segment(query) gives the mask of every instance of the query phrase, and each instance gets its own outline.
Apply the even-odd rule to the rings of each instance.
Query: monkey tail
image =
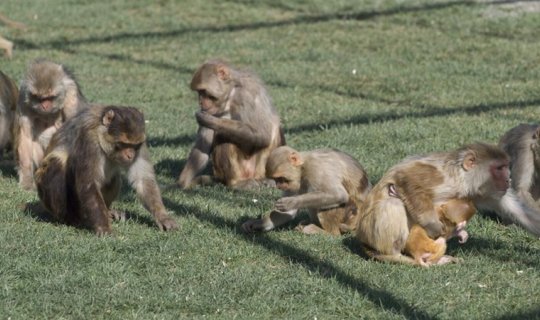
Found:
[[[540,236],[540,209],[534,202],[534,201],[529,194],[524,194],[509,188],[506,193],[497,203],[496,208],[489,205],[479,204],[479,208],[489,209],[494,211],[502,218],[510,221],[519,225],[529,232],[536,236]]]

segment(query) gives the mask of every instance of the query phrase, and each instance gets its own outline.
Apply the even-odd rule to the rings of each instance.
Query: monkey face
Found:
[[[199,101],[199,106],[201,110],[208,113],[213,115],[219,112],[218,102],[218,98],[213,96],[210,94],[205,90],[200,90],[198,91]]]
[[[138,156],[139,150],[143,143],[136,144],[132,144],[117,142],[114,147],[114,150],[111,155],[109,155],[110,160],[124,167],[129,167],[135,160]]]
[[[42,115],[46,115],[55,114],[61,111],[63,103],[62,102],[62,98],[57,94],[53,93],[45,94],[38,93],[36,94],[30,94],[29,100],[32,110],[37,113]]]
[[[300,179],[301,174],[297,168],[289,165],[285,164],[278,167],[274,173],[270,173],[269,175],[275,182],[278,189],[285,191],[289,191],[295,193],[299,191],[301,186]]]
[[[510,186],[510,174],[509,165],[508,161],[499,160],[491,163],[489,169],[494,187],[496,191],[502,192],[504,193]]]

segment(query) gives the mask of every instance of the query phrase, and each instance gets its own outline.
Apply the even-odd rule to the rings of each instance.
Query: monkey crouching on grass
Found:
[[[260,219],[247,220],[242,226],[245,232],[268,231],[294,219],[299,209],[305,208],[309,210],[311,223],[302,223],[296,228],[306,234],[323,233],[328,233],[336,235],[353,230],[356,226],[357,208],[363,201],[371,188],[366,172],[358,161],[346,153],[331,149],[321,149],[305,152],[299,152],[287,146],[282,146],[272,151],[266,165],[266,171],[267,177],[275,181],[277,188],[283,190],[283,197],[276,202],[274,210]]]
[[[496,146],[476,142],[451,152],[439,153],[410,157],[390,169],[372,189],[359,212],[358,225],[356,236],[368,255],[376,259],[383,261],[422,265],[422,261],[416,260],[404,254],[408,240],[408,252],[414,251],[414,241],[409,239],[412,226],[419,225],[425,232],[425,238],[437,239],[445,236],[445,221],[441,219],[437,209],[439,205],[446,203],[452,199],[472,200],[475,206],[486,201],[498,201],[504,197],[510,185],[509,157],[504,151]],[[515,199],[508,208],[525,208],[519,200]],[[459,260],[446,255],[444,261],[437,261],[438,265]],[[457,208],[457,212],[473,211],[467,204],[464,209]]]
[[[65,123],[52,138],[44,159],[35,174],[39,197],[46,208],[56,219],[71,225],[81,226],[91,229],[99,236],[111,233],[111,218],[118,218],[124,215],[109,207],[120,191],[121,175],[123,171],[127,171],[127,178],[148,211],[152,214],[159,229],[170,230],[178,228],[176,222],[168,214],[163,204],[146,144],[145,125],[143,114],[134,107],[102,106],[96,106],[84,110]]]

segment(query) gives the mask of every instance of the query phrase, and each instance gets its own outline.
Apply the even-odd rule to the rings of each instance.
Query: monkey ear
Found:
[[[476,165],[476,156],[474,152],[470,151],[465,155],[462,165],[462,166],[465,171],[469,171],[473,169]]]
[[[294,166],[299,166],[303,164],[304,162],[301,156],[296,152],[291,152],[288,158],[290,163]]]
[[[230,70],[224,65],[218,65],[216,71],[217,75],[220,80],[229,80],[230,78]]]
[[[104,115],[102,119],[102,123],[107,127],[110,125],[115,115],[114,111],[112,110],[108,110]]]

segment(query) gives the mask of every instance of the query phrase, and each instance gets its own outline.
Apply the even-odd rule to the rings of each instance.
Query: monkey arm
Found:
[[[18,119],[18,126],[16,134],[16,153],[18,165],[19,178],[19,182],[23,189],[28,190],[32,189],[33,183],[32,175],[33,175],[32,153],[33,148],[32,133],[30,121],[27,117],[21,115]]]
[[[279,211],[285,211],[303,208],[310,209],[326,209],[338,206],[347,202],[350,198],[344,188],[341,192],[331,193],[319,191],[312,192],[290,197],[283,197],[278,200],[275,205],[275,209]]]
[[[144,206],[153,216],[160,230],[165,231],[175,229],[177,228],[177,223],[168,214],[163,204],[161,194],[155,178],[153,167],[149,160],[148,148],[144,145],[140,149],[138,158],[130,167],[128,171],[128,179],[130,183],[136,191]]]
[[[205,168],[209,161],[209,155],[211,151],[214,137],[214,130],[200,126],[198,132],[196,142],[188,157],[187,161],[178,179],[177,183],[183,190],[191,186],[193,178],[201,172]]]
[[[198,112],[195,114],[200,125],[214,130],[219,134],[227,137],[231,141],[243,148],[255,148],[257,149],[264,148],[270,145],[271,141],[271,133],[268,125],[262,123],[257,126],[253,125],[247,121],[219,118],[203,112]]]

